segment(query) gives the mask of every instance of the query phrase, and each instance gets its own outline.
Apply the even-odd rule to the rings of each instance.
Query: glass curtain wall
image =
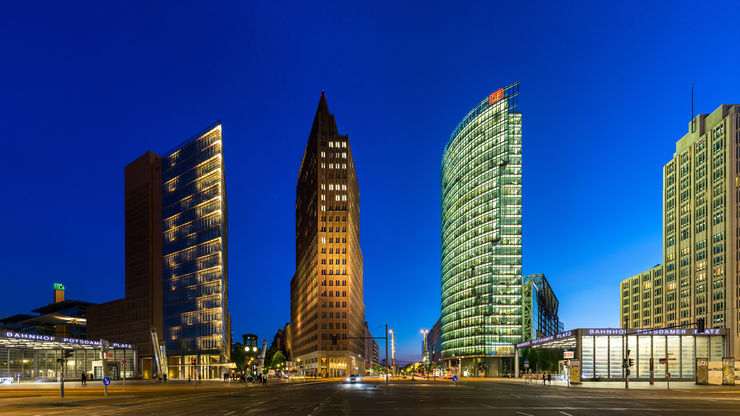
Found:
[[[512,356],[513,345],[522,339],[521,213],[522,151],[521,133],[522,119],[518,107],[519,82],[517,82],[495,92],[476,106],[454,130],[446,146],[442,162],[441,253],[442,294],[441,298],[442,352],[444,358],[472,356]]]
[[[227,222],[225,180],[224,182],[221,124],[218,124],[175,150],[163,159],[163,248],[164,256],[163,279],[165,340],[168,355],[215,355],[225,361],[229,355],[227,275]],[[209,374],[205,377],[219,376]]]

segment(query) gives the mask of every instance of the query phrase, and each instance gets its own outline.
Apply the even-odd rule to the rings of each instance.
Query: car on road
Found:
[[[362,381],[362,379],[360,375],[358,374],[353,374],[348,377],[347,377],[346,381],[350,383],[361,383]]]

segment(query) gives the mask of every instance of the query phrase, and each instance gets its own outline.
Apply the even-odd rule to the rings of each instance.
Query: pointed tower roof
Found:
[[[324,91],[322,90],[311,131],[309,141],[316,135],[337,135],[338,131],[334,115],[329,112],[328,106]]]

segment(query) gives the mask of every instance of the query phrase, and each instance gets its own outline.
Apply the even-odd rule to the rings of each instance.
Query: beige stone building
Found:
[[[687,133],[677,143],[673,158],[664,166],[663,207],[663,263],[622,281],[620,285],[620,325],[625,328],[661,328],[683,325],[691,327],[699,318],[704,318],[705,328],[728,328],[727,356],[740,357],[740,294],[737,290],[740,286],[740,252],[738,220],[740,197],[740,105],[722,105],[710,114],[698,114],[689,124]]]

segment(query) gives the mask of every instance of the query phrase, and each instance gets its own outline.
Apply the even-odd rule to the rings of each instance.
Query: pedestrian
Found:
[[[551,384],[552,378],[551,372],[550,374],[549,372],[547,376],[548,382],[548,384]]]
[[[266,388],[267,382],[267,376],[265,375],[262,376],[262,380],[263,386],[265,386]]]
[[[86,374],[87,373],[83,372],[81,374],[81,385],[84,386],[86,385]]]
[[[544,386],[546,383],[546,377],[544,372],[542,375],[543,383]]]
[[[167,373],[165,373],[167,372],[163,373],[163,379],[164,383],[167,383]]]

